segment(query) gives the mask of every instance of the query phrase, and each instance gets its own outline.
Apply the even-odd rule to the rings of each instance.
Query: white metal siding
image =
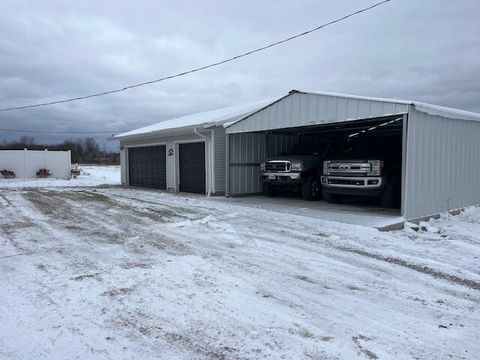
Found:
[[[166,185],[167,191],[171,191],[173,192],[178,191],[177,187],[176,172],[177,156],[178,158],[177,150],[173,139],[169,139],[165,141],[166,147]],[[169,155],[171,149],[175,150],[173,156]],[[195,139],[198,139],[198,136],[194,136]],[[190,137],[187,138],[190,139]]]
[[[435,115],[431,115],[418,111],[412,106],[409,113],[407,140],[406,184],[404,216],[409,219],[431,215],[444,211],[456,209],[471,205],[480,204],[480,122],[474,121],[451,119]]]
[[[226,180],[225,175],[226,149],[225,150],[226,142],[226,138],[225,129],[222,127],[215,127],[214,132],[214,146],[215,176],[215,193],[220,194],[225,193],[225,184]]]
[[[259,131],[338,122],[355,120],[407,113],[410,105],[386,101],[348,98],[339,96],[299,93],[294,92],[290,95],[262,110],[249,116],[227,128],[227,134]]]

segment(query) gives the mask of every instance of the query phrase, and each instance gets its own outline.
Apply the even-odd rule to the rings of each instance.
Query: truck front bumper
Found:
[[[351,177],[329,176],[322,176],[321,179],[322,185],[325,187],[331,187],[354,188],[382,188],[382,177]]]
[[[354,195],[375,196],[379,195],[383,187],[383,182],[381,177],[351,177],[329,176],[322,176],[321,179],[322,186],[330,193],[349,195]]]
[[[301,172],[278,172],[272,173],[274,172],[270,173],[262,173],[262,180],[263,182],[279,184],[286,183],[284,184],[301,183],[302,181]]]

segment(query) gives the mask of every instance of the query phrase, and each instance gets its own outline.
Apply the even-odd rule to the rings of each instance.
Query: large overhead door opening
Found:
[[[371,198],[371,205],[397,209],[401,208],[402,174],[404,156],[403,115],[393,115],[384,117],[317,125],[248,133],[232,134],[229,139],[229,195],[233,196],[263,193],[268,196],[282,196],[296,192],[299,196],[307,200],[322,200],[332,203],[346,204],[363,203]],[[250,171],[252,167],[258,171]]]
[[[162,145],[160,146],[134,147],[128,149],[129,181],[129,185],[134,186],[139,186],[166,190],[166,146]]]
[[[360,199],[375,199],[382,207],[396,209],[400,208],[401,203],[403,115],[377,119],[372,119],[356,121],[332,128],[322,129],[304,134],[313,140],[328,141],[332,145],[321,160],[322,166],[320,177],[323,199],[331,203],[350,203]]]
[[[205,142],[197,142],[195,143],[189,143],[179,144],[179,190],[182,192],[187,192],[205,194],[206,192],[206,179],[205,156]]]

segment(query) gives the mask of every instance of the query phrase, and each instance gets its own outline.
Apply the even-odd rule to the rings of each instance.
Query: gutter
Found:
[[[144,132],[132,134],[128,134],[129,132],[113,135],[111,138],[118,141],[127,140],[125,141],[155,137],[165,137],[178,135],[185,134],[189,134],[192,129],[199,128],[208,128],[216,126],[216,124],[212,122],[208,122],[206,123],[198,124],[162,129]]]

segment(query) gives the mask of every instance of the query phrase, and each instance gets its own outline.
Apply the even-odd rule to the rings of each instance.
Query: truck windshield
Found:
[[[330,145],[330,143],[326,142],[301,142],[296,145],[293,148],[289,153],[295,155],[323,155],[328,149]]]
[[[394,156],[401,156],[401,137],[389,136],[390,137],[370,138],[366,138],[357,140],[349,141],[347,146],[345,148],[343,154],[353,154],[367,156],[387,157]]]

